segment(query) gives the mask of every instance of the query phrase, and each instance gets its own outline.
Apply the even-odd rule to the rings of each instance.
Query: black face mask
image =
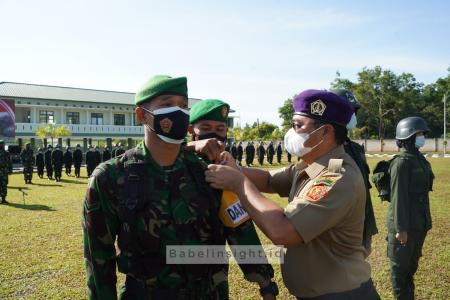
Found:
[[[227,139],[227,137],[221,136],[214,132],[210,132],[205,134],[199,135],[197,135],[198,139],[201,140],[213,138],[217,138],[216,139],[222,142],[225,142]]]
[[[173,107],[169,107],[165,108],[157,109],[152,112],[142,107],[146,111],[154,116],[154,127],[152,130],[157,134],[159,138],[165,142],[175,144],[181,144],[186,136],[189,124],[189,115],[188,111],[177,106]]]

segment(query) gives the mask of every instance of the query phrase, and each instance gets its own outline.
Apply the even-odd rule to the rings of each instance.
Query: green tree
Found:
[[[56,124],[52,123],[48,123],[47,125],[42,127],[38,127],[35,133],[36,135],[42,139],[47,138],[51,138],[51,143],[53,146],[53,142],[54,138],[57,138],[71,136],[71,133],[68,127],[64,126],[57,126]]]
[[[291,126],[293,114],[294,114],[294,110],[292,104],[293,104],[293,100],[291,99],[287,99],[282,106],[278,109],[279,117],[283,120],[282,125],[283,130],[284,132],[288,130]]]
[[[372,69],[364,68],[358,75],[358,82],[354,83],[347,79],[341,78],[339,72],[331,85],[332,88],[343,88],[351,90],[360,102],[362,107],[358,112],[358,121],[359,127],[366,127],[365,133],[365,137],[370,138],[377,136],[381,141],[386,137],[394,137],[396,124],[402,118],[413,115],[418,115],[423,108],[423,95],[422,97],[423,84],[416,81],[415,77],[409,73],[404,73],[397,75],[393,72],[389,70],[384,70],[378,66]]]

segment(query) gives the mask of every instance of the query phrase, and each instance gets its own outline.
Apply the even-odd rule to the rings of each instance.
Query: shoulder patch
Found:
[[[313,186],[329,186],[329,187],[333,186],[338,179],[338,177],[336,176],[321,176],[314,182]]]
[[[315,185],[311,187],[306,194],[307,197],[313,201],[317,201],[327,196],[328,195],[328,191],[332,188],[330,186],[322,185]]]

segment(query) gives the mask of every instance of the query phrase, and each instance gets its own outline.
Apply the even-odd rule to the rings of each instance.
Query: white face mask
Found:
[[[415,144],[416,148],[420,148],[424,146],[425,144],[425,136],[421,135],[422,136],[416,136]]]
[[[353,113],[351,118],[349,122],[346,126],[348,130],[350,130],[356,128],[357,124],[357,118],[355,113]]]
[[[310,137],[313,133],[322,128],[322,126],[310,133],[297,133],[293,128],[289,129],[284,138],[284,142],[286,150],[292,155],[295,156],[301,157],[307,154],[312,151],[315,147],[321,143],[321,142],[313,147],[305,147],[304,144]]]

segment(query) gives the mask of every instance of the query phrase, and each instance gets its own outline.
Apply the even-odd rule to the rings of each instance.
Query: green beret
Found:
[[[138,105],[146,102],[150,100],[155,97],[166,94],[177,95],[188,97],[187,88],[187,78],[185,77],[172,78],[172,77],[165,75],[156,75],[146,82],[135,95],[135,104]]]
[[[190,111],[190,123],[192,124],[200,120],[212,120],[217,121],[226,122],[229,113],[230,107],[228,104],[220,100],[212,99],[207,99],[202,101],[195,103],[192,107]]]

